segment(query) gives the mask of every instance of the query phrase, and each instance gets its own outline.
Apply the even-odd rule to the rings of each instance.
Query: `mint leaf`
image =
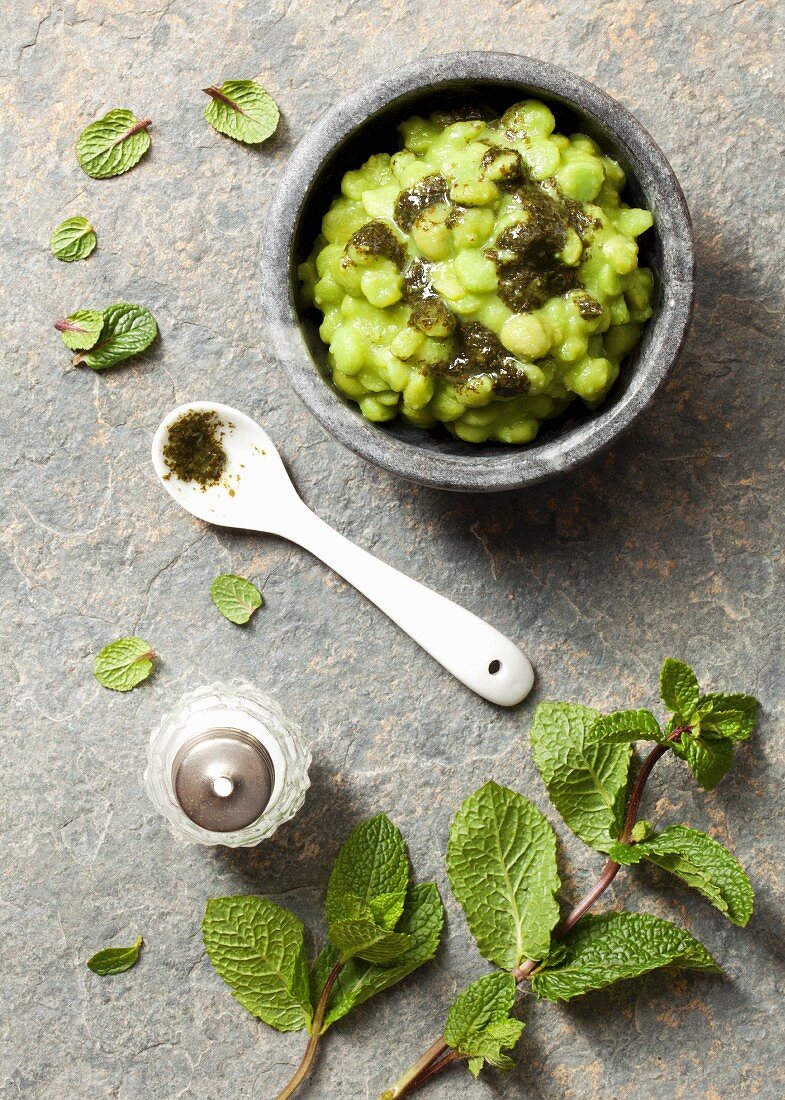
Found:
[[[378,895],[370,899],[369,907],[374,919],[379,926],[387,930],[394,930],[404,910],[406,895],[399,892]]]
[[[649,710],[637,709],[616,712],[598,719],[589,732],[586,742],[603,741],[607,743],[630,743],[644,739],[651,739],[663,744],[667,740],[654,716]]]
[[[96,248],[97,238],[95,233],[87,218],[77,216],[65,220],[54,230],[50,238],[50,248],[55,257],[64,262],[72,262],[86,258]]]
[[[662,967],[674,967],[716,972],[720,969],[705,948],[687,932],[665,920],[648,914],[619,912],[594,916],[586,915],[562,942],[567,952],[553,969],[547,967],[532,975],[532,988],[537,995],[553,1001],[568,1001],[577,996],[606,987],[620,980],[636,977]]]
[[[93,347],[99,338],[104,323],[103,312],[94,310],[78,310],[67,317],[54,323],[55,329],[60,332],[62,340],[70,350],[85,350]]]
[[[409,937],[410,945],[405,951],[383,967],[354,957],[346,963],[333,986],[327,1005],[323,1031],[347,1014],[351,1009],[395,984],[434,957],[440,941],[444,917],[444,910],[436,885],[432,883],[410,885],[398,927],[398,932]],[[330,972],[339,960],[339,951],[329,943],[316,959],[313,967],[311,988],[314,1001],[318,996]]]
[[[141,947],[144,939],[140,936],[135,941],[133,945],[128,947],[111,948],[103,949],[92,956],[86,964],[91,971],[100,976],[108,976],[126,971],[133,967],[138,960]]]
[[[148,643],[139,637],[127,637],[108,644],[94,658],[93,673],[101,685],[112,690],[123,692],[129,691],[148,677],[152,671],[155,654]]]
[[[532,755],[553,802],[567,825],[578,837],[597,850],[607,852],[621,831],[623,821],[632,746],[626,743],[617,744],[591,740],[591,731],[601,716],[597,711],[577,704],[559,703],[541,703],[536,709],[531,730]]]
[[[357,957],[373,963],[387,963],[399,956],[411,946],[411,941],[407,935],[392,931],[387,931],[378,925],[373,918],[370,909],[366,909],[367,916],[362,915],[334,921],[329,925],[328,934],[330,941],[338,950],[340,960],[346,963],[350,958]]]
[[[217,131],[243,143],[254,144],[263,142],[274,133],[278,125],[280,113],[275,101],[259,84],[251,80],[228,80],[219,87],[211,86],[203,90],[211,98],[204,112],[207,120]]]
[[[81,167],[89,176],[99,179],[116,176],[125,172],[137,164],[150,147],[151,141],[147,128],[151,125],[151,119],[137,120],[131,111],[126,109],[114,109],[100,119],[88,125],[81,133],[76,144],[76,156]]]
[[[339,851],[330,876],[325,903],[325,913],[328,925],[346,917],[345,900],[347,896],[357,899],[369,908],[374,900],[383,898],[385,908],[392,904],[390,895],[397,895],[402,909],[409,880],[409,862],[405,844],[399,831],[385,814],[379,814],[357,826]]]
[[[733,756],[732,742],[727,740],[704,740],[696,734],[684,733],[679,742],[673,742],[673,752],[685,761],[692,771],[699,785],[706,790],[712,790],[732,766]]]
[[[697,706],[700,692],[697,678],[693,670],[686,663],[668,657],[664,662],[660,675],[660,691],[661,697],[667,708],[687,720],[691,717]]]
[[[231,987],[234,998],[251,1013],[279,1031],[295,1031],[310,1026],[312,1015],[302,923],[293,913],[260,896],[239,896],[211,899],[207,903],[202,928],[205,949],[217,973]]]
[[[82,351],[72,359],[74,365],[85,364],[95,370],[101,370],[115,365],[145,350],[153,341],[157,334],[157,325],[151,313],[145,307],[126,303],[119,303],[102,310],[103,325],[98,342],[88,350]]]
[[[550,947],[550,933],[558,920],[559,908],[554,895],[560,884],[556,862],[556,837],[550,825],[533,804],[519,794],[489,781],[464,801],[451,826],[446,861],[448,875],[453,892],[463,909],[470,929],[483,956],[503,969],[512,970],[526,958],[544,958]]]
[[[512,974],[497,972],[480,978],[459,994],[449,1011],[444,1032],[444,1040],[447,1045],[468,1059],[470,1072],[476,1077],[485,1061],[501,1069],[512,1069],[515,1063],[501,1051],[513,1047],[519,1040],[524,1027],[522,1022],[508,1017],[515,1003],[517,986]]]
[[[223,574],[216,578],[211,587],[210,594],[213,601],[223,616],[233,623],[240,625],[247,623],[255,611],[264,604],[262,594],[253,583],[242,577],[230,574]]]
[[[748,738],[754,730],[756,724],[759,701],[750,695],[713,693],[702,696],[699,701],[697,712],[701,735],[707,739],[721,739],[737,743]]]
[[[754,895],[749,879],[741,866],[732,854],[714,839],[700,831],[678,825],[669,827],[633,845],[615,845],[609,854],[617,862],[627,866],[639,863],[645,859],[674,874],[696,889],[731,920],[735,925],[746,926],[752,914]]]

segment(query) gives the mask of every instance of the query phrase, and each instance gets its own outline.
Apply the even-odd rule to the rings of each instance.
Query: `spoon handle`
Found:
[[[287,526],[285,537],[311,552],[360,591],[461,682],[488,701],[504,706],[516,705],[530,692],[534,679],[531,664],[515,644],[484,620],[381,561],[337,532],[303,504]]]

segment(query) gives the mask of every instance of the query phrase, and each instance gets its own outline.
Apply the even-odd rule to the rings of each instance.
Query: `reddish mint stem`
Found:
[[[295,1073],[289,1082],[278,1095],[276,1100],[288,1100],[308,1075],[311,1069],[315,1058],[330,992],[344,964],[340,961],[334,967],[327,978],[315,1009],[308,1041],[300,1063]]]
[[[210,86],[207,88],[203,89],[204,93],[216,100],[220,101],[239,113],[245,115],[247,114],[237,103],[227,96],[216,86]]]

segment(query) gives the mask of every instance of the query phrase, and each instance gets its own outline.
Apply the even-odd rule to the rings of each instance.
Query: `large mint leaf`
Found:
[[[83,259],[90,255],[96,246],[97,238],[94,229],[86,218],[79,216],[75,216],[60,223],[53,232],[50,239],[50,248],[55,257],[64,262],[72,262]]]
[[[403,911],[397,927],[399,933],[409,937],[409,948],[384,967],[354,957],[345,964],[332,988],[322,1031],[347,1014],[351,1009],[395,984],[434,957],[440,941],[444,917],[444,909],[435,883],[410,885]],[[329,944],[320,954],[314,964],[312,975],[312,996],[315,1002],[330,972],[340,958],[340,952]]]
[[[733,760],[732,742],[727,740],[704,740],[700,736],[690,733],[684,733],[680,741],[673,743],[673,750],[676,755],[685,760],[693,773],[699,785],[706,790],[713,790],[731,767]]]
[[[95,310],[78,310],[61,320],[54,323],[55,329],[59,332],[64,343],[70,350],[85,350],[93,347],[99,339],[104,321],[103,312]]]
[[[712,693],[700,697],[697,712],[701,735],[708,740],[725,740],[735,743],[745,740],[751,735],[755,728],[759,703],[757,699],[749,695],[737,693],[733,694]]]
[[[623,822],[631,754],[631,744],[591,740],[591,731],[601,716],[597,711],[577,704],[557,703],[542,703],[536,709],[531,730],[532,755],[554,804],[568,826],[578,837],[597,850],[607,852],[619,835]]]
[[[641,709],[619,711],[599,718],[588,733],[587,742],[596,741],[603,741],[607,743],[630,743],[640,740],[649,739],[662,743],[667,740],[654,716],[649,710]]]
[[[233,996],[251,1013],[279,1031],[295,1031],[310,1026],[312,1013],[302,923],[293,913],[259,896],[238,896],[208,900],[202,927],[203,939],[208,956],[217,972],[231,988]]]
[[[468,1059],[471,1072],[477,1076],[485,1061],[500,1069],[511,1069],[515,1063],[502,1051],[513,1047],[519,1040],[524,1027],[522,1022],[509,1016],[515,1004],[517,985],[511,973],[496,972],[480,978],[459,994],[449,1011],[444,1032],[444,1042],[451,1048]]]
[[[203,90],[211,98],[205,110],[205,117],[216,130],[244,143],[255,144],[263,142],[274,133],[278,125],[280,114],[277,104],[262,86],[251,80],[228,80],[219,87],[211,86]]]
[[[73,365],[85,364],[95,370],[106,369],[144,351],[153,341],[157,334],[157,325],[151,313],[145,307],[126,303],[119,303],[102,310],[103,326],[98,341],[88,350],[82,351],[73,358]]]
[[[648,914],[621,912],[584,917],[560,944],[561,951],[558,964],[533,974],[532,987],[537,995],[555,1001],[568,1001],[577,996],[603,988],[623,979],[633,978],[663,967],[674,967],[716,972],[719,968],[705,948],[686,931],[667,921]]]
[[[489,781],[465,800],[452,823],[446,858],[448,876],[454,894],[464,910],[471,931],[483,956],[503,969],[512,970],[524,960],[544,958],[549,952],[551,931],[558,920],[559,908],[554,896],[560,884],[556,861],[556,837],[550,825],[534,805],[518,793]]]
[[[409,879],[409,862],[405,844],[399,831],[384,813],[357,825],[339,852],[329,880],[325,904],[325,913],[328,924],[346,918],[344,899],[349,895],[370,907],[376,904],[378,912],[382,907],[385,913],[397,905],[402,910]],[[384,927],[390,923],[382,918],[379,923]]]
[[[732,854],[714,839],[700,831],[678,825],[672,826],[633,845],[616,845],[610,851],[611,858],[624,865],[636,864],[645,859],[669,871],[697,890],[738,926],[746,926],[752,914],[754,895],[749,879],[741,866]]]
[[[693,670],[684,662],[667,657],[662,667],[660,675],[660,689],[661,697],[667,708],[686,720],[690,718],[697,706],[700,692],[697,678]]]
[[[89,176],[100,179],[116,176],[125,172],[137,164],[150,147],[151,141],[147,128],[152,124],[150,119],[138,120],[129,109],[116,109],[110,111],[102,118],[88,125],[81,133],[76,144],[76,156],[81,167]]]

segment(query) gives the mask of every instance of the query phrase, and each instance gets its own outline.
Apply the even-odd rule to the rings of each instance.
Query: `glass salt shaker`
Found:
[[[299,728],[287,719],[274,699],[249,685],[216,683],[189,691],[152,732],[148,748],[148,763],[144,776],[147,795],[178,833],[191,842],[247,848],[269,837],[302,806],[310,781],[307,773],[312,758]]]

